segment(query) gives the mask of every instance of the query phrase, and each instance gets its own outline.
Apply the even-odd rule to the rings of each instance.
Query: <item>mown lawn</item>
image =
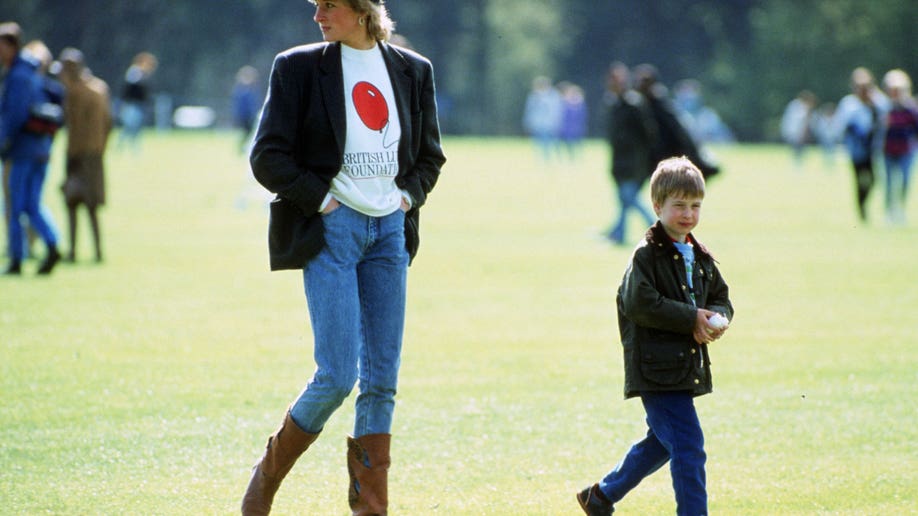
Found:
[[[271,432],[312,372],[311,341],[300,275],[267,271],[265,199],[228,133],[148,133],[140,156],[114,149],[108,156],[109,203],[102,213],[107,260],[93,265],[85,222],[81,225],[80,264],[60,266],[50,278],[34,278],[35,261],[21,278],[0,278],[0,514],[235,514],[253,465]],[[445,139],[449,162],[422,215],[422,249],[411,270],[408,318],[390,472],[390,513],[398,515],[578,515],[574,492],[602,476],[644,431],[640,402],[622,400],[622,372],[613,296],[630,251],[601,239],[615,209],[603,141],[589,142],[579,162],[542,164],[525,139]],[[902,514],[918,512],[918,418],[914,407],[918,388],[918,267],[918,205],[912,199],[910,227],[890,227],[884,224],[879,190],[872,200],[870,225],[861,225],[854,215],[852,179],[842,155],[828,168],[814,151],[803,171],[792,168],[788,150],[770,146],[716,148],[726,172],[710,182],[697,236],[712,249],[730,286],[737,314],[730,332],[713,348],[715,393],[697,400],[707,440],[710,508],[713,514]],[[346,403],[289,476],[276,498],[275,514],[347,514],[345,444],[354,410]],[[667,471],[660,471],[618,505],[618,514],[671,514],[675,509]],[[62,164],[58,148],[45,196],[60,228],[65,224],[59,189]],[[635,218],[629,239],[637,240],[643,228]]]

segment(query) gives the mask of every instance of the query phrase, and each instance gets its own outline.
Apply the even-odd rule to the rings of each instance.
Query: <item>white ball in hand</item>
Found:
[[[725,328],[729,325],[729,321],[726,317],[721,314],[717,313],[708,319],[708,323],[713,327],[717,329],[721,329]]]

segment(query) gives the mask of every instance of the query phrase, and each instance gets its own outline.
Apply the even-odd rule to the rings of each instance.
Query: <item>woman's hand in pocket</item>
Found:
[[[332,197],[326,207],[322,210],[321,215],[327,215],[331,213],[337,209],[341,206],[339,202],[333,197]]]

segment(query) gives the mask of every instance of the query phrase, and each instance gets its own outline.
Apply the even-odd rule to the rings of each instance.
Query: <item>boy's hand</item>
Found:
[[[700,344],[706,344],[715,340],[721,337],[728,327],[724,327],[719,329],[711,325],[708,320],[712,316],[716,313],[709,310],[699,308],[697,311],[695,327],[693,333],[694,339]]]

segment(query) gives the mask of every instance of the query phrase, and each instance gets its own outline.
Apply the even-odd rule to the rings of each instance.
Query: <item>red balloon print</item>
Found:
[[[388,106],[380,90],[375,86],[369,82],[361,81],[356,84],[352,91],[352,99],[357,112],[361,120],[369,129],[381,132],[388,125],[389,117],[389,113]]]

